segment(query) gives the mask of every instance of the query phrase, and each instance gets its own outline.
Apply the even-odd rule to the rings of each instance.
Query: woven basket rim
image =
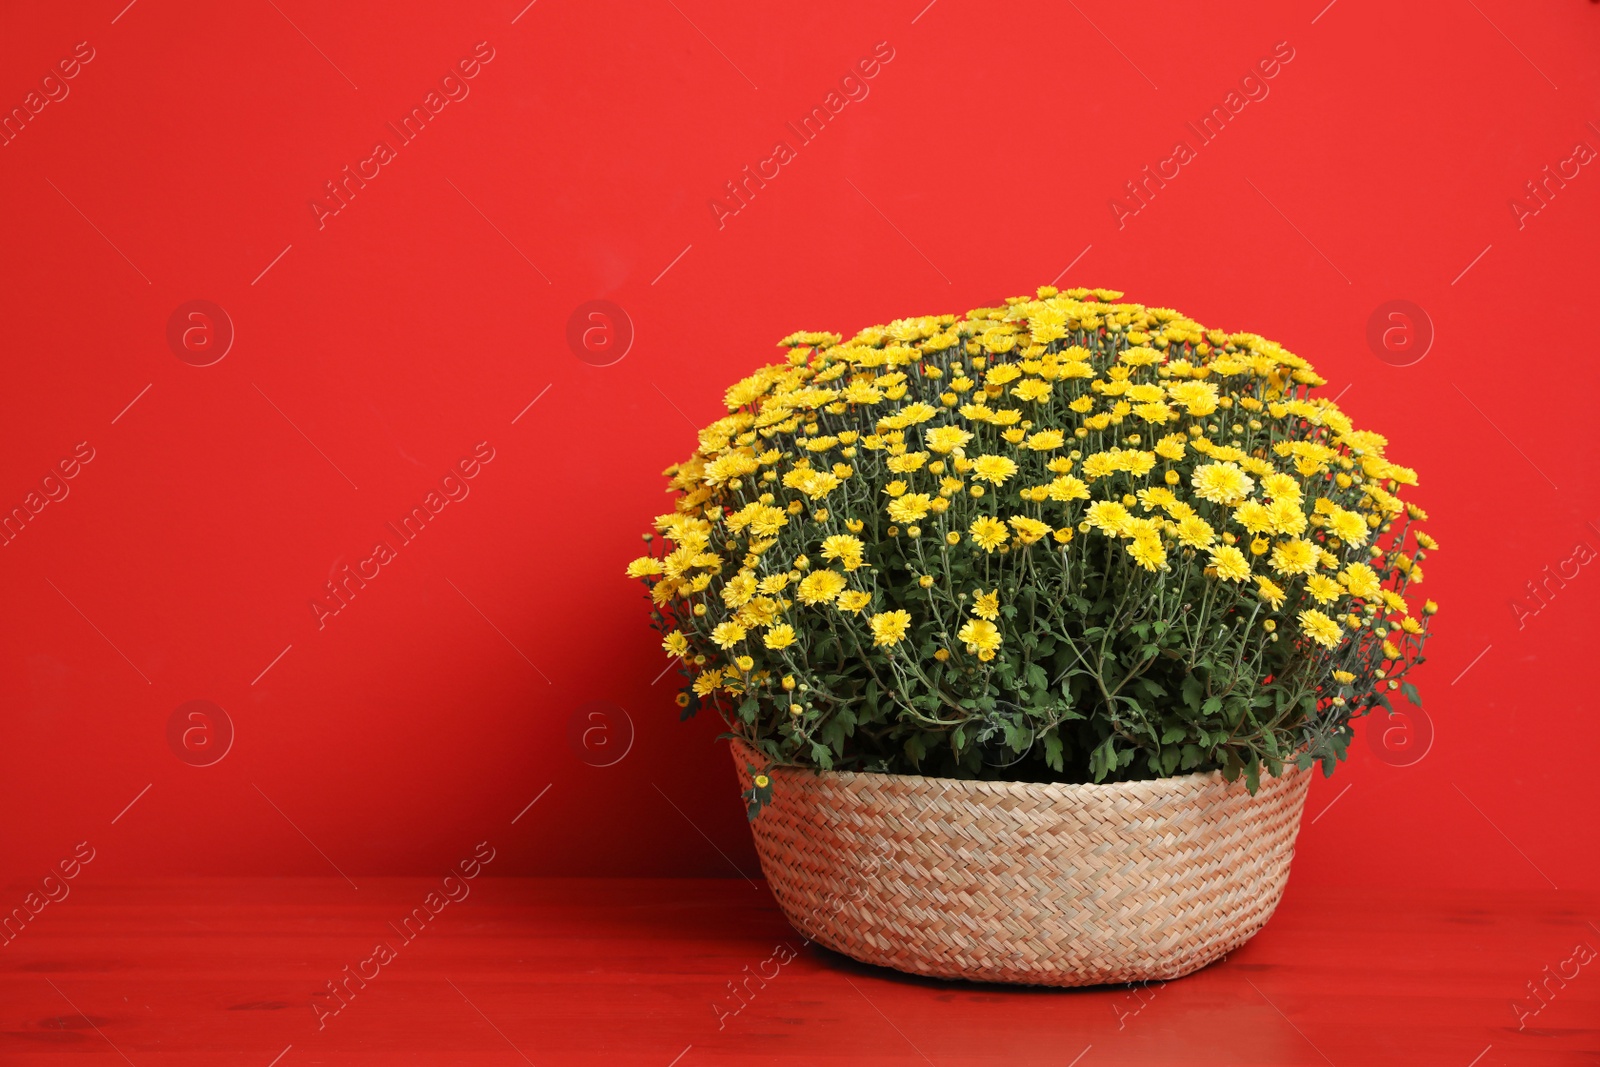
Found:
[[[1215,770],[1125,782],[1089,783],[1026,782],[1008,779],[961,779],[927,775],[909,775],[887,772],[826,770],[795,765],[770,763],[765,767],[757,767],[760,773],[810,774],[823,778],[832,778],[848,786],[857,776],[896,780],[946,791],[956,790],[970,792],[983,789],[1026,789],[1064,799],[1098,796],[1155,796],[1199,792],[1209,787],[1243,785],[1243,776],[1232,783],[1227,782],[1220,770]],[[759,761],[766,759],[743,738],[730,738],[730,747],[742,759]],[[1287,780],[1305,772],[1292,761],[1287,761],[1280,779]],[[1264,787],[1274,776],[1263,774],[1261,781]]]

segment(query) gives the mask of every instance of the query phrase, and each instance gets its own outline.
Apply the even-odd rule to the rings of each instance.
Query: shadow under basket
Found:
[[[742,741],[731,745],[742,789],[751,789],[751,765],[771,779],[771,798],[750,825],[764,874],[787,919],[803,936],[860,961],[940,978],[1061,986],[1174,979],[1200,969],[1243,944],[1267,923],[1285,887],[1311,774],[1290,766],[1280,778],[1264,777],[1256,794],[1214,772],[1119,784],[1083,785],[975,781],[772,766]]]

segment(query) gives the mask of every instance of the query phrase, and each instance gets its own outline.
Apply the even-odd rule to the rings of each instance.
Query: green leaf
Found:
[[[1403,681],[1400,686],[1400,690],[1411,703],[1420,709],[1422,708],[1422,703],[1419,692],[1413,684],[1407,681]]]
[[[1135,684],[1148,695],[1159,700],[1167,695],[1167,691],[1150,677],[1142,677],[1136,680]]]
[[[1107,737],[1090,753],[1089,766],[1090,770],[1096,782],[1103,781],[1116,764],[1117,758],[1112,737]]]
[[[1064,770],[1063,751],[1064,747],[1061,739],[1056,732],[1052,731],[1043,738],[1046,765],[1058,773]]]
[[[756,767],[747,764],[747,768],[752,780],[752,787],[744,792],[743,796],[747,803],[747,820],[753,822],[765,806],[771,801],[772,784],[769,778],[765,786],[757,784],[757,779],[763,774]]]

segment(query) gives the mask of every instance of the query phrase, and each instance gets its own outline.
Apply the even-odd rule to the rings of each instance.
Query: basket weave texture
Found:
[[[978,781],[770,767],[771,797],[751,825],[764,875],[786,917],[805,937],[860,961],[927,976],[1058,986],[1166,980],[1194,972],[1242,945],[1268,921],[1283,893],[1311,774],[1291,767],[1279,778],[1264,777],[1256,796],[1215,772],[1120,784],[1078,785]],[[766,759],[738,740],[732,746],[742,789],[751,789],[751,766],[762,772]]]

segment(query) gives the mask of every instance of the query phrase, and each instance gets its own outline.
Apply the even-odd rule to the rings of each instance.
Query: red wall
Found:
[[[730,767],[709,720],[680,725],[637,586],[620,577],[649,518],[665,506],[660,468],[684,455],[728,385],[795,328],[852,330],[900,315],[964,310],[1049,283],[1113,286],[1220,327],[1263,332],[1313,361],[1359,424],[1389,434],[1395,459],[1416,468],[1444,551],[1429,562],[1426,588],[1444,607],[1421,683],[1435,737],[1420,761],[1382,760],[1366,745],[1312,796],[1296,876],[1323,882],[1595,887],[1600,857],[1577,842],[1598,807],[1592,644],[1600,582],[1600,536],[1592,414],[1599,165],[1565,164],[1579,141],[1600,150],[1600,5],[1584,2],[1181,4],[897,4],[541,3],[347,5],[100,0],[86,5],[10,5],[0,19],[0,107],[20,106],[82,41],[94,52],[0,151],[6,370],[0,401],[0,507],[22,506],[81,441],[93,454],[0,552],[1,872],[11,886],[37,880],[85,840],[97,851],[91,873],[422,874],[494,843],[497,872],[729,874],[755,869]],[[621,361],[568,347],[568,318],[595,298],[623,307],[636,335]],[[1425,308],[1436,338],[1419,363],[1368,344],[1369,318],[1394,298]],[[1208,144],[1190,128],[1274,50],[1291,56]],[[173,313],[200,298],[223,308],[236,336],[217,363],[202,332],[168,343]],[[861,59],[891,53],[810,144],[785,126],[825,102]],[[708,204],[783,139],[795,153],[736,214]],[[197,699],[223,708],[235,736],[221,761],[198,767],[222,733],[168,731],[179,707]],[[476,50],[481,59],[410,143],[389,130]],[[1136,213],[1110,206],[1147,164],[1171,176]],[[310,606],[347,565],[369,575],[335,615]],[[439,511],[411,543],[388,528],[437,490]],[[1520,214],[1509,205],[1547,165],[1570,177]],[[368,169],[346,204],[311,205],[346,166]],[[1536,613],[1525,586],[1574,559]],[[1195,153],[1174,175],[1166,163],[1181,138]],[[395,558],[367,563],[385,538]]]

